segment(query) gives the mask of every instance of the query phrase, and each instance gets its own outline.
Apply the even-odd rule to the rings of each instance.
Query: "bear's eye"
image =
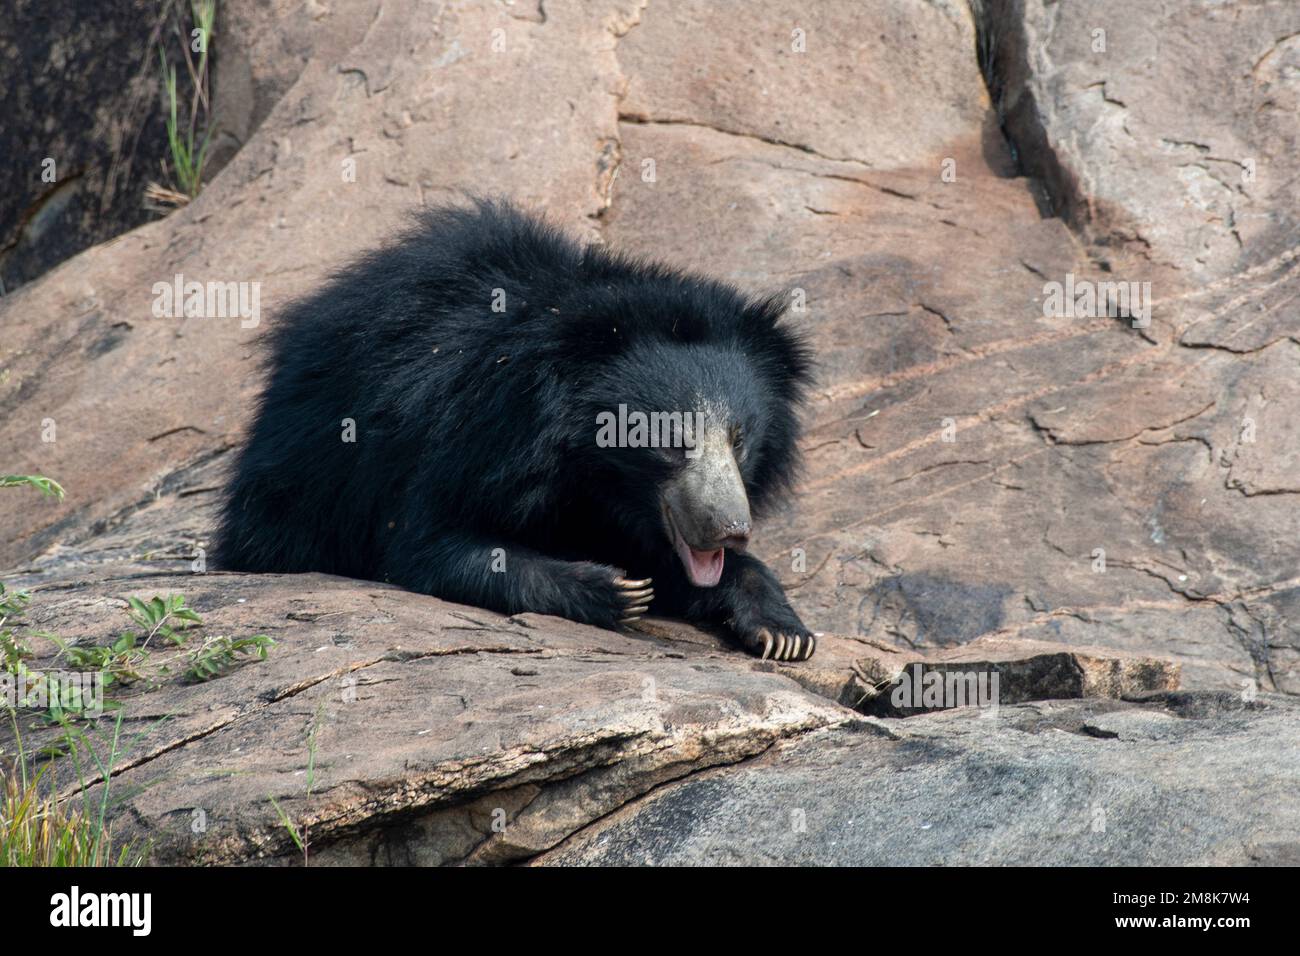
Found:
[[[733,450],[738,452],[742,450],[744,446],[744,434],[738,426],[732,428],[731,439]]]

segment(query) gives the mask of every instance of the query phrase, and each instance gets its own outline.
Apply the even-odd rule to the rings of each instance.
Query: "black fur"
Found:
[[[471,209],[443,208],[420,214],[417,226],[395,243],[368,254],[279,317],[270,333],[269,377],[249,438],[237,462],[220,521],[215,559],[227,568],[261,572],[315,571],[389,581],[414,590],[507,613],[535,611],[614,628],[626,608],[616,577],[654,578],[651,611],[730,627],[749,649],[762,652],[762,629],[808,637],[771,573],[753,557],[727,552],[721,584],[709,589],[691,586],[665,535],[657,490],[685,463],[655,449],[599,448],[595,441],[597,413],[618,408],[691,409],[702,399],[723,401],[746,438],[738,463],[755,517],[789,490],[796,467],[797,409],[809,372],[809,354],[796,336],[779,323],[780,299],[750,300],[728,285],[577,244],[506,203],[479,200]],[[342,441],[344,419],[355,420],[355,442]],[[504,549],[505,574],[492,571],[497,548]],[[497,289],[504,290],[505,312],[491,310]]]

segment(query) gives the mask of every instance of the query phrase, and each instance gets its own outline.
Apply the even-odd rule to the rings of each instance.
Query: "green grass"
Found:
[[[196,62],[191,50],[190,35],[182,30],[178,16],[175,31],[180,40],[191,90],[188,107],[183,117],[176,67],[168,62],[166,49],[160,45],[158,51],[162,77],[171,174],[175,179],[176,190],[152,185],[148,197],[157,205],[179,205],[199,195],[210,142],[211,119],[209,97],[209,57],[214,34],[217,0],[190,0],[190,16],[194,29],[201,31],[202,43]],[[199,134],[200,114],[203,118],[203,133]]]
[[[25,751],[15,712],[9,711],[17,752],[8,771],[1,773],[4,788],[0,789],[0,867],[72,866],[141,866],[147,861],[148,845],[116,842],[106,815],[110,804],[112,772],[123,751],[120,746],[122,715],[118,714],[106,756],[100,754],[83,731],[65,726],[65,740],[76,767],[83,799],[81,807],[71,800],[59,800],[53,779],[46,780],[54,764],[48,761],[35,770],[33,755]],[[99,801],[91,802],[81,757],[88,754],[102,781]]]
[[[283,826],[298,850],[302,853],[304,866],[309,865],[309,850],[310,846],[309,829],[305,822],[300,828],[291,818],[273,795],[267,795]],[[305,798],[310,799],[314,788],[317,750],[317,736],[323,716],[324,703],[318,706],[308,733],[307,742],[308,759],[306,769],[306,779]]]

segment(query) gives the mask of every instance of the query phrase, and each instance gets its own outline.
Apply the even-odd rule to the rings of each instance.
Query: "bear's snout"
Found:
[[[718,536],[722,547],[741,553],[747,549],[751,530],[750,521],[733,521],[721,529]]]

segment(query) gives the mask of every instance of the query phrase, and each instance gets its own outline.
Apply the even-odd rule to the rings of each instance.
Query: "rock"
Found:
[[[384,586],[319,575],[259,576],[214,573],[187,575],[119,561],[110,568],[83,569],[41,587],[28,625],[73,642],[93,642],[124,627],[126,598],[181,592],[204,619],[202,637],[267,635],[277,642],[265,661],[244,664],[220,679],[196,685],[169,678],[159,690],[117,691],[134,728],[110,785],[123,812],[118,837],[151,840],[154,863],[283,861],[295,855],[279,809],[311,834],[318,862],[386,863],[505,862],[528,858],[656,786],[707,767],[747,760],[780,740],[828,727],[864,724],[846,704],[888,713],[866,694],[909,655],[823,635],[815,669],[741,656],[722,639],[676,622],[649,620],[640,633],[618,634],[534,614],[509,618]],[[1077,650],[971,646],[930,667],[1000,671],[1006,700],[1052,696],[1117,696],[1176,684],[1176,674],[1157,662],[1098,661]],[[37,721],[23,731],[29,751],[60,740],[59,729]],[[48,653],[27,663],[36,671],[57,667]]]
[[[1135,5],[1115,0],[1062,4],[1038,0],[981,0],[984,34],[1001,113],[1027,172],[1044,180],[1056,211],[1100,245],[1129,245],[1154,266],[1183,271],[1196,280],[1215,280],[1293,250],[1300,232],[1294,176],[1300,134],[1294,118],[1300,109],[1300,9],[1292,4]]]
[[[14,0],[0,29],[0,89],[12,93],[0,139],[0,154],[10,158],[2,172],[13,177],[0,188],[0,295],[18,288],[77,252],[159,218],[146,206],[145,186],[152,180],[174,188],[162,165],[173,166],[162,108],[163,85],[158,53],[161,47],[178,72],[182,101],[189,87],[175,23],[188,33],[193,21],[188,11],[147,0],[75,0],[52,7],[43,0]],[[345,49],[331,48],[328,39],[346,37],[346,30],[319,31],[310,17],[296,15],[302,5],[292,0],[264,4],[219,4],[210,60],[211,128],[204,175],[209,181],[239,149],[292,84],[309,56],[338,57]],[[338,18],[356,17],[362,27],[374,14],[363,4],[349,4]]]
[[[751,29],[736,31],[732,9],[698,3],[650,7],[618,46],[618,59],[627,83],[619,114],[623,123],[694,126],[793,148],[822,157],[845,160],[869,169],[929,165],[963,139],[978,137],[988,119],[984,90],[972,58],[959,58],[938,70],[931,51],[942,48],[970,49],[973,42],[971,18],[964,4],[950,0],[922,6],[905,0],[888,0],[874,5],[870,30],[863,30],[862,12],[849,4],[770,3]],[[898,106],[916,92],[933,106],[919,115]],[[873,123],[857,122],[858,109],[865,95],[878,105]],[[826,83],[829,77],[852,77],[852,82]],[[719,49],[718,37],[729,38]]]
[[[1232,859],[1231,833],[1253,841],[1245,856],[1267,862],[1290,854],[1295,805],[1232,761],[1227,742],[1264,756],[1295,718],[1286,697],[1300,692],[1300,510],[1294,507],[1300,274],[1279,177],[1230,198],[1233,211],[1259,213],[1246,252],[1225,259],[1219,225],[1191,226],[1146,151],[1114,157],[1056,146],[1105,215],[1045,217],[1042,182],[1065,196],[1006,91],[1032,91],[1051,64],[1011,69],[1038,8],[990,4],[976,17],[954,2],[793,7],[763,0],[738,25],[702,3],[454,4],[309,4],[284,30],[261,5],[231,0],[223,16],[235,43],[214,84],[239,151],[188,208],[83,253],[1,300],[0,459],[6,472],[50,474],[69,490],[61,504],[15,488],[0,494],[0,567],[35,593],[27,628],[102,643],[122,628],[124,597],[183,592],[215,635],[269,634],[279,642],[267,658],[210,683],[130,693],[127,714],[147,734],[113,778],[122,833],[158,833],[158,861],[291,863],[300,858],[272,800],[309,833],[314,862],[561,862],[597,852],[587,840],[626,824],[628,858],[667,851],[644,836],[659,800],[704,785],[763,802],[754,769],[769,768],[782,806],[853,810],[858,780],[926,808],[913,828],[889,800],[833,852],[859,863],[940,853],[938,842],[897,850],[928,819],[947,821],[951,860],[987,859],[995,832],[1016,861]],[[754,292],[784,288],[819,361],[804,447],[808,466],[790,506],[759,527],[754,548],[779,574],[806,622],[826,634],[808,666],[759,662],[684,624],[648,619],[641,634],[617,635],[547,618],[507,618],[374,584],[313,575],[244,576],[205,565],[214,501],[257,394],[260,340],[284,303],[399,226],[407,210],[473,191],[508,193],[593,241],[714,273]],[[774,836],[762,850],[707,802],[664,823],[681,853],[754,861],[830,860],[826,845]],[[257,283],[257,315],[176,318],[154,314],[154,285],[185,280]],[[921,713],[893,692],[918,673],[998,678],[998,707]],[[1149,316],[1074,315],[1048,305],[1065,285],[1152,279]],[[1226,112],[1218,95],[1179,106],[1187,122],[1245,137],[1279,176],[1287,131]],[[1052,780],[1067,783],[1083,834],[1099,792],[1111,834],[1093,844],[1062,842],[1050,808],[1011,812]],[[1126,784],[1159,750],[1103,721],[1182,728],[1157,780]],[[1259,780],[1258,834],[1213,801],[1251,792]],[[982,86],[979,43],[1005,78],[1000,114]],[[1174,95],[1173,65],[1124,71]],[[1154,822],[1157,810],[1193,829],[1183,851]],[[1049,132],[1077,116],[1039,109]],[[1270,95],[1283,96],[1291,74],[1279,62]],[[1133,221],[1152,247],[1129,241]]]
[[[534,614],[510,618],[386,587],[324,576],[174,575],[139,568],[134,577],[96,574],[41,589],[43,608],[33,613],[33,623],[73,641],[109,633],[123,624],[124,596],[181,592],[204,617],[206,635],[267,635],[279,642],[264,662],[246,663],[219,680],[193,685],[170,680],[160,690],[131,692],[125,699],[131,731],[112,781],[115,802],[121,798],[120,840],[149,839],[153,862],[236,863],[295,856],[277,805],[322,848],[321,861],[443,863],[472,857],[500,862],[530,856],[651,787],[700,768],[752,757],[783,737],[859,719],[850,711],[804,690],[789,677],[722,648],[716,640],[694,645],[633,634],[622,635]],[[23,733],[30,751],[60,738],[60,732],[37,721]],[[491,828],[497,809],[510,826],[508,838]],[[28,663],[35,671],[51,665],[48,656]]]
[[[993,718],[971,709],[872,723],[866,731],[850,725],[806,735],[734,767],[707,771],[660,788],[534,859],[534,865],[851,865],[855,866],[1018,865],[1278,865],[1294,861],[1300,851],[1300,754],[1292,744],[1300,730],[1300,710],[1294,700],[1268,695],[1246,704],[1233,695],[1199,692],[1158,695],[1140,704],[1078,701],[1025,704],[1001,708]]]
[[[157,106],[161,92],[156,38],[162,28],[159,5],[148,0],[117,0],[61,6],[56,12],[43,0],[11,0],[0,23],[0,89],[6,93],[5,121],[0,130],[0,154],[5,157],[0,185],[0,294],[14,290],[78,251],[156,217],[143,207],[144,187],[149,178],[159,178],[159,162],[168,155],[165,125]]]
[[[1119,652],[1027,640],[984,637],[963,646],[925,653],[868,641],[834,638],[823,640],[813,661],[808,666],[786,669],[787,675],[809,689],[866,714],[901,717],[937,708],[974,705],[996,706],[1034,700],[1085,698],[1128,698],[1145,693],[1179,689],[1180,666],[1165,660],[1130,656]],[[947,690],[932,700],[921,692],[934,680]]]

